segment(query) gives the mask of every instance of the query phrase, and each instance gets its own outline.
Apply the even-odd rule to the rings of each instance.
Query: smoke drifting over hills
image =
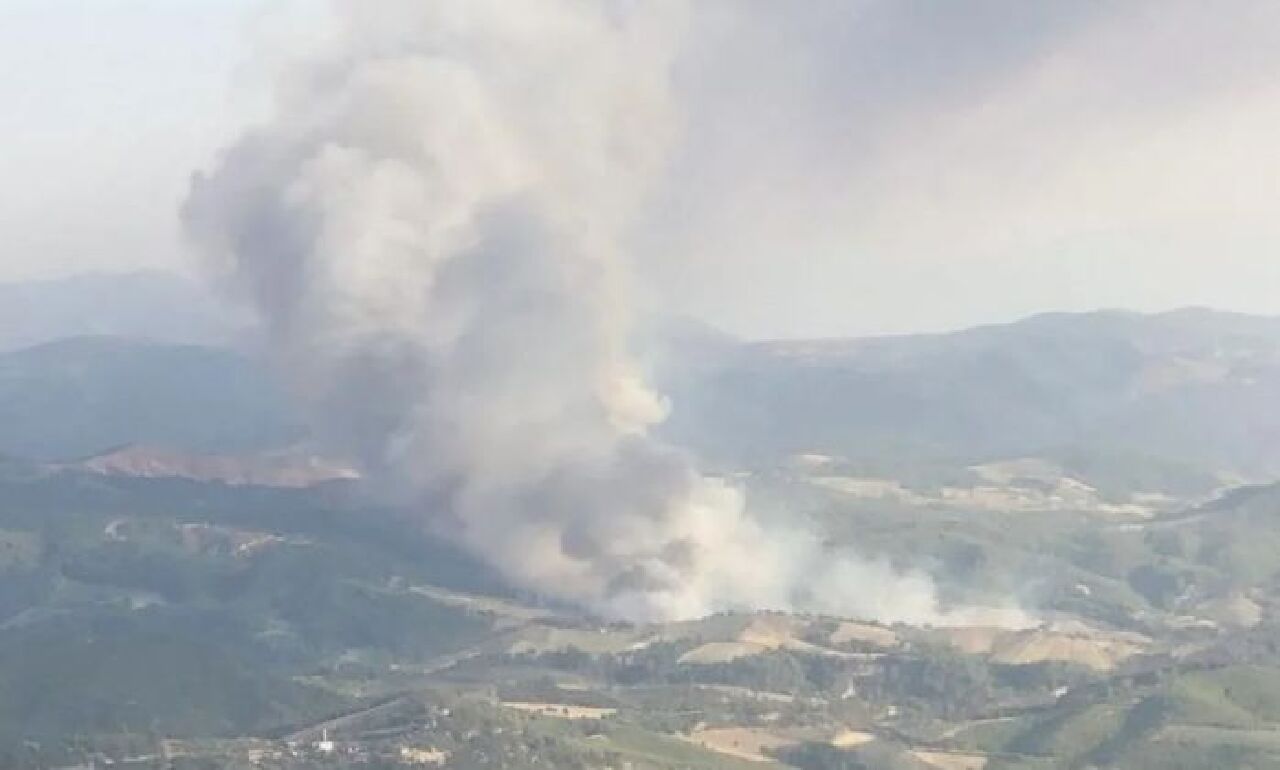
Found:
[[[235,141],[211,173],[196,179],[184,213],[189,230],[208,255],[213,272],[260,313],[279,363],[309,407],[321,435],[351,451],[439,528],[523,586],[618,618],[679,619],[735,607],[796,607],[901,620],[936,620],[938,608],[928,579],[828,554],[810,534],[769,531],[747,514],[740,491],[698,472],[686,454],[647,435],[665,415],[664,400],[647,385],[626,346],[631,324],[625,231],[666,160],[680,121],[668,84],[688,11],[680,2],[592,3],[559,0],[514,4],[493,0],[358,3],[336,3],[332,40],[280,77],[275,119]]]

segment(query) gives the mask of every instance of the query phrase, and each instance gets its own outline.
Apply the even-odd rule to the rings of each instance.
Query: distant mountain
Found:
[[[110,337],[81,337],[0,355],[0,453],[40,460],[65,460],[97,454],[127,444],[152,444],[201,453],[226,453],[280,447],[296,439],[300,433],[293,409],[263,368],[244,356],[224,349],[187,345],[174,345]]]
[[[1018,322],[945,334],[841,340],[698,344],[694,355],[677,356],[664,367],[663,383],[674,404],[666,435],[715,459],[767,460],[798,453],[822,453],[858,459],[975,459],[1032,455],[1152,458],[1260,477],[1280,476],[1280,319],[1189,309],[1156,315],[1116,312],[1041,315]]]
[[[0,284],[0,351],[17,349],[72,336],[99,335],[138,337],[185,343],[222,343],[235,333],[237,322],[232,313],[199,285],[180,276],[162,271],[88,274],[52,280]]]
[[[911,472],[1022,457],[1045,457],[1093,485],[1194,494],[1219,485],[1217,477],[1261,481],[1280,476],[1280,319],[1190,309],[1156,315],[1115,312],[1041,315],[1015,323],[942,334],[859,339],[749,343],[683,321],[657,330],[665,342],[642,347],[673,407],[663,434],[716,465],[767,464],[798,454],[830,455],[908,482]],[[149,445],[189,454],[232,454],[280,448],[298,435],[296,414],[260,363],[221,347],[178,345],[113,337],[83,337],[0,354],[0,453],[47,460],[82,458],[129,445]]]

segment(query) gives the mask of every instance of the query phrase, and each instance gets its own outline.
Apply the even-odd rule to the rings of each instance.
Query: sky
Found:
[[[696,316],[749,337],[833,336],[951,329],[1047,311],[1120,307],[1152,311],[1194,304],[1273,315],[1280,305],[1280,4],[1269,0],[1084,2],[869,0],[706,0],[696,4],[674,72],[682,124],[666,170],[636,218],[630,242],[647,307]],[[308,37],[318,0],[290,2],[286,25],[280,4],[257,0],[0,0],[0,281],[138,267],[193,268],[176,216],[191,175],[266,108],[264,51]]]
[[[71,272],[177,265],[184,250],[176,212],[193,169],[254,113],[243,86],[237,84],[238,71],[249,59],[247,28],[254,3],[246,0],[0,0],[0,259],[0,280],[58,275]]]

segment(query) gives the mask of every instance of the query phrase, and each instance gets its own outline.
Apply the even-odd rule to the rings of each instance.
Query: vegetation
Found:
[[[1134,645],[1110,667],[1090,668],[1069,656],[1024,662],[960,645],[949,629],[877,626],[880,641],[831,641],[840,619],[761,615],[764,630],[779,629],[776,645],[743,642],[751,617],[729,614],[662,629],[610,624],[565,609],[525,604],[490,569],[389,514],[354,506],[342,486],[292,490],[97,476],[7,460],[0,470],[0,767],[69,767],[99,757],[184,768],[407,767],[414,747],[457,768],[745,768],[756,741],[776,762],[801,768],[923,768],[933,753],[986,759],[988,768],[1280,768],[1280,631],[1269,600],[1280,583],[1280,488],[1247,488],[1198,508],[1132,521],[1067,510],[1048,516],[924,507],[897,519],[806,486],[807,480],[783,473],[753,480],[767,494],[807,501],[797,512],[829,525],[833,544],[857,535],[859,546],[905,563],[926,561],[944,580],[948,600],[1009,591],[1009,574],[1033,575],[1035,604],[1083,622],[1105,643]],[[709,643],[739,645],[742,654],[716,662],[689,655]],[[699,746],[694,735],[716,729],[744,731],[721,746]],[[317,748],[327,731],[339,748]],[[547,704],[532,713],[506,704]]]

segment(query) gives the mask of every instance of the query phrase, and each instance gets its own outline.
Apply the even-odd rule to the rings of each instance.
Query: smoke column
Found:
[[[394,486],[436,527],[525,587],[615,617],[641,620],[686,618],[739,607],[806,608],[889,619],[926,620],[937,614],[931,583],[875,564],[825,556],[809,534],[768,532],[746,514],[739,491],[698,473],[685,455],[646,433],[664,417],[664,401],[647,386],[629,354],[628,255],[621,253],[624,232],[661,170],[679,125],[668,80],[687,11],[680,2],[350,0],[334,4],[332,39],[278,79],[274,119],[230,145],[211,173],[196,177],[183,217],[218,279],[245,298],[262,317],[275,357],[315,417],[319,433],[359,456],[374,477]]]

